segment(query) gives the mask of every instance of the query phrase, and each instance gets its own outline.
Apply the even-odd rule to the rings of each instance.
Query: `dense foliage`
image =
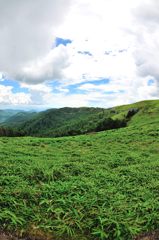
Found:
[[[98,117],[94,117],[83,120],[72,121],[71,124],[69,123],[65,125],[54,129],[49,131],[42,134],[39,135],[41,136],[58,137],[65,136],[72,136],[79,135],[87,133],[97,132],[107,130],[120,128],[126,126],[126,120],[117,120],[119,119],[114,120],[110,118],[99,118],[99,115]]]
[[[95,132],[123,127],[125,127],[127,122],[130,119],[126,118],[120,119],[113,119],[112,116],[116,114],[116,111],[112,109],[90,108],[72,108],[52,109],[42,112],[38,113],[34,112],[19,112],[5,121],[2,125],[3,126],[11,128],[15,128],[19,130],[19,132],[25,132],[25,135],[30,136],[58,137],[61,136],[70,136],[84,134],[86,133]]]
[[[0,127],[0,136],[3,137],[1,136],[14,137],[25,136],[25,132],[21,130],[19,130],[12,128],[4,127]]]
[[[81,108],[70,108],[52,109],[39,113],[37,116],[29,121],[25,122],[20,128],[26,131],[28,135],[35,136],[53,136],[58,135],[60,136],[69,135],[67,131],[72,130],[82,132],[84,127],[87,129],[90,124],[95,124],[90,122],[91,117],[95,120],[100,118],[100,113],[105,110],[98,108],[88,108],[85,107]]]

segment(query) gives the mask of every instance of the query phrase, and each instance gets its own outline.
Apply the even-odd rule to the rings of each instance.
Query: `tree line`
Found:
[[[93,132],[97,132],[106,130],[115,129],[119,128],[126,127],[127,123],[126,119],[118,120],[120,119],[104,118],[98,119],[100,118],[85,121],[87,120],[81,121],[75,121],[72,123],[68,123],[56,128],[48,128],[46,131],[45,127],[41,128],[41,132],[36,132],[36,128],[32,129],[32,126],[28,127],[28,129],[19,128],[4,127],[0,127],[0,136],[15,137],[27,136],[48,137],[57,137],[68,136],[72,136],[90,133]],[[37,126],[35,127],[38,127],[38,123]]]
[[[0,127],[0,136],[3,137],[3,136],[10,137],[16,137],[25,136],[26,134],[24,131],[12,128],[6,127]]]

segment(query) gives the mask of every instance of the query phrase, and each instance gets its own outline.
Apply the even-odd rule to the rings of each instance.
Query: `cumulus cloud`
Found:
[[[152,32],[153,28],[156,28],[157,24],[158,26],[159,18],[159,4],[158,0],[145,0],[140,3],[138,8],[133,11],[135,15],[140,22],[141,23],[147,28],[149,28],[150,32]]]
[[[0,73],[5,73],[7,77],[19,81],[21,87],[28,89],[28,93],[17,93],[15,94],[12,87],[1,87],[8,97],[12,95],[10,102],[19,101],[23,96],[26,100],[26,104],[38,105],[48,107],[77,106],[97,106],[108,107],[121,104],[134,102],[139,100],[159,98],[158,90],[159,82],[159,70],[158,65],[159,57],[158,53],[159,45],[159,5],[158,0],[79,0],[37,0],[33,1],[15,0],[0,0],[1,13],[0,18]],[[101,79],[109,79],[109,83],[97,84]],[[1,104],[6,98],[1,89]],[[148,84],[150,79],[153,79],[153,84]],[[4,78],[1,74],[0,77],[3,84]],[[72,85],[75,91],[70,91]],[[58,38],[61,43],[56,44]]]
[[[57,64],[57,68],[59,68],[58,63],[61,67],[63,66],[59,61],[59,57],[58,57],[50,51],[55,37],[54,32],[56,28],[63,20],[67,13],[70,4],[70,0],[36,0],[34,1],[30,0],[24,1],[26,0],[4,0],[6,1],[0,0],[0,7],[1,8],[0,21],[0,72],[4,72],[8,77],[14,78],[25,81],[30,77],[30,81],[32,81],[32,83],[36,83],[37,79],[37,75],[39,74],[39,79],[43,77],[43,82],[45,79],[44,75],[40,76],[40,72],[35,74],[35,70],[39,71],[40,65],[44,68],[44,73],[46,70],[46,61],[48,61],[49,69],[52,61],[52,66]],[[31,69],[34,64],[36,69],[31,73]],[[55,69],[52,73],[54,78]],[[32,75],[35,75],[35,79],[33,79]],[[62,63],[63,61],[63,55],[62,57]]]
[[[17,72],[16,78],[21,80],[22,81],[33,84],[37,84],[45,81],[48,80],[58,79],[59,80],[64,78],[63,71],[69,64],[68,56],[66,47],[61,45],[53,50],[52,50],[45,56],[42,58],[33,61],[23,67],[22,67],[21,71]]]
[[[144,4],[142,3],[138,8],[133,11],[134,18],[135,24],[136,22],[135,37],[136,37],[135,50],[134,55],[137,67],[138,74],[143,77],[145,77],[149,76],[154,77],[159,83],[159,67],[158,69],[159,56],[158,52],[159,46],[159,2],[156,0],[147,0]]]
[[[74,41],[67,47],[70,55],[69,58],[70,65],[64,70],[64,74],[67,81],[63,81],[63,85],[75,84],[92,80],[97,80],[103,78],[109,78],[111,81],[131,85],[131,83],[136,76],[136,67],[133,55],[134,40],[134,36],[129,33],[128,29],[132,28],[132,16],[130,12],[131,9],[138,6],[138,1],[134,0],[127,1],[125,0],[118,1],[114,0],[111,1],[107,0],[101,0],[100,2],[96,0],[90,1],[91,0],[81,1],[76,0],[67,17],[63,25],[57,29],[56,34],[62,35],[66,38],[70,38]]]
[[[31,100],[30,94],[20,93],[13,93],[12,91],[12,87],[8,86],[4,86],[0,85],[0,101],[1,105],[15,105],[19,106],[20,105],[28,105],[32,103]]]

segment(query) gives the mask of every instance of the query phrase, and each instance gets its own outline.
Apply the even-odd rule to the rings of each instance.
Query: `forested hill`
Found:
[[[37,136],[49,136],[53,137],[62,136],[75,135],[104,130],[108,129],[115,128],[122,124],[123,121],[119,120],[115,120],[111,119],[112,110],[107,110],[99,108],[89,108],[85,107],[79,108],[71,108],[65,107],[67,108],[55,109],[51,109],[40,113],[35,117],[29,121],[25,122],[24,124],[20,126],[20,129],[26,131],[28,135]]]
[[[133,126],[138,125],[149,124],[155,121],[159,121],[159,100],[153,100],[149,101],[144,101],[132,104],[120,106],[108,109],[83,107],[79,108],[71,108],[67,107],[59,109],[51,109],[41,112],[19,112],[6,119],[3,123],[3,128],[14,128],[14,133],[21,135],[23,135],[53,137],[65,136],[82,134],[112,129],[128,126]],[[5,132],[4,129],[0,132]],[[11,132],[9,131],[7,130],[6,132]]]
[[[18,113],[18,110],[12,110],[9,109],[5,110],[0,110],[0,123],[4,122],[11,117]]]
[[[17,127],[17,126],[22,124],[32,119],[37,115],[38,115],[38,113],[33,111],[18,111],[17,113],[7,118],[2,124],[5,126],[13,127]]]

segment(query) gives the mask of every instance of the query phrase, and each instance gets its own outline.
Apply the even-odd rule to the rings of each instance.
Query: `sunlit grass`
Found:
[[[23,233],[27,232],[31,233],[35,229],[51,235],[55,239],[101,239],[131,239],[139,233],[159,228],[159,177],[158,173],[159,169],[159,126],[155,123],[151,125],[140,127],[131,127],[89,135],[73,137],[67,137],[54,139],[48,138],[33,138],[29,137],[21,138],[0,138],[0,207],[0,229]]]

